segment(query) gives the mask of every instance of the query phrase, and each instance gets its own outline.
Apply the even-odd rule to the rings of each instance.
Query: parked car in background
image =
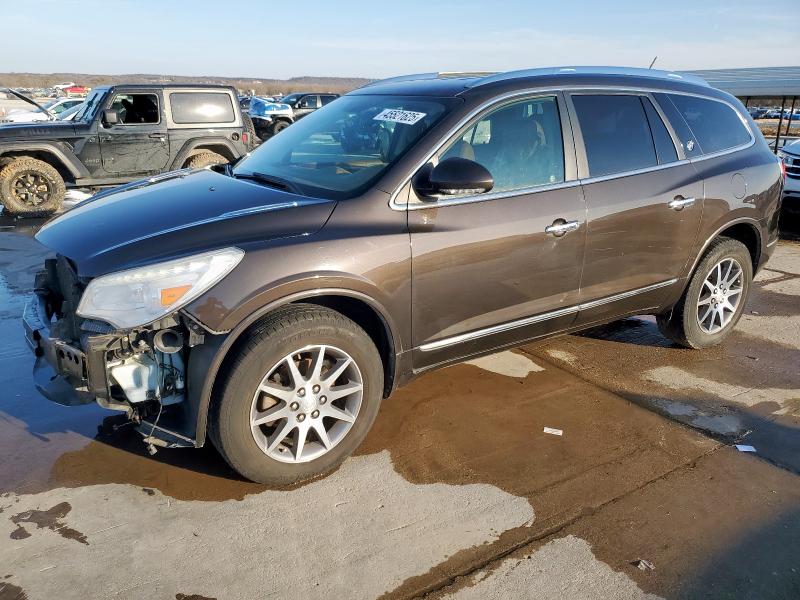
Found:
[[[72,121],[78,113],[82,110],[85,103],[82,102],[64,111],[58,115],[58,121]]]
[[[263,140],[278,133],[290,125],[295,121],[295,115],[291,106],[287,104],[269,99],[253,96],[250,101],[249,114],[253,121],[256,134],[259,138]]]
[[[98,188],[123,184],[182,168],[194,169],[235,160],[255,147],[255,134],[251,119],[240,110],[233,88],[213,85],[118,85],[95,88],[70,121],[52,121],[33,124],[6,124],[0,128],[0,202],[8,214],[26,216],[50,215],[61,207],[67,187]]]
[[[75,99],[63,98],[42,104],[40,108],[36,108],[32,110],[26,110],[18,109],[9,111],[6,116],[0,119],[0,123],[19,123],[54,120],[58,119],[60,114],[82,103],[82,99]]]
[[[723,342],[744,312],[753,277],[776,249],[782,176],[779,163],[740,101],[694,77],[650,70],[572,68],[534,70],[492,75],[423,75],[367,85],[333,102],[270,139],[236,164],[174,175],[95,197],[46,225],[35,237],[57,256],[47,261],[24,313],[26,336],[39,358],[36,375],[40,392],[63,404],[95,402],[126,413],[151,447],[200,447],[210,440],[234,469],[251,480],[282,486],[329,473],[359,446],[376,418],[382,399],[424,372],[540,338],[573,332],[634,314],[655,314],[662,333],[682,346],[700,350]],[[352,119],[360,143],[350,152],[330,133]]]
[[[289,105],[293,109],[295,121],[326,105],[340,96],[338,94],[328,93],[293,93],[282,98],[281,103]]]
[[[748,107],[748,112],[753,119],[760,119],[764,117],[767,112],[768,112],[766,108],[758,107]]]
[[[783,193],[783,205],[786,210],[795,213],[800,213],[800,140],[796,140],[783,146],[777,153],[779,157],[783,161],[786,177]]]

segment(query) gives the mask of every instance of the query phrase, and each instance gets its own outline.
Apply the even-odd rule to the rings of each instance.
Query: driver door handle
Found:
[[[676,196],[673,200],[668,203],[668,207],[674,210],[679,211],[686,207],[693,205],[695,201],[695,198],[685,198],[681,196]]]
[[[160,133],[150,133],[148,137],[152,139],[157,139],[163,141],[165,141],[166,138],[164,134]]]
[[[566,221],[563,219],[557,219],[553,224],[545,228],[545,233],[559,237],[564,235],[569,232],[577,230],[580,226],[579,221]]]

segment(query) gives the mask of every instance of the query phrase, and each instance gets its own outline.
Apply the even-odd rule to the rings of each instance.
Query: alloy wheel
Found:
[[[744,274],[742,268],[738,261],[732,258],[725,258],[712,267],[704,280],[697,303],[697,319],[702,331],[709,334],[717,333],[729,324],[736,312],[742,298]]]
[[[363,394],[363,379],[357,364],[351,356],[339,348],[328,345],[311,345],[298,350],[284,357],[268,371],[254,394],[250,417],[251,430],[258,447],[269,457],[285,463],[303,463],[319,458],[343,440],[354,424],[361,406]]]
[[[29,171],[21,173],[14,181],[12,186],[12,190],[16,198],[21,202],[27,205],[36,207],[48,201],[52,192],[51,185],[45,177],[38,173]]]

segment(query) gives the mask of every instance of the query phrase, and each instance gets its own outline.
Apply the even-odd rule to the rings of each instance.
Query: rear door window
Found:
[[[637,95],[592,95],[574,94],[572,99],[577,115],[584,144],[590,177],[595,177],[627,172],[652,167],[658,165],[654,142],[641,97]]]
[[[440,156],[440,160],[453,157],[461,157],[478,162],[490,172],[494,180],[493,192],[499,192],[564,182],[564,155],[561,125],[556,96],[534,98],[508,104],[483,116],[464,133],[451,143]]]
[[[233,123],[236,119],[231,94],[215,92],[171,92],[169,96],[173,122],[179,124]]]
[[[322,106],[324,106],[328,104],[337,98],[337,96],[331,95],[324,95],[322,96],[321,97],[321,102]]]
[[[752,139],[749,131],[736,111],[726,103],[699,97],[676,94],[667,95],[691,130],[700,146],[703,154],[707,154],[730,149],[749,143]]]

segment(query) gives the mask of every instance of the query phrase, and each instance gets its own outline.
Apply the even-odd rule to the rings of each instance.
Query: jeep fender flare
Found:
[[[189,140],[185,143],[174,159],[171,168],[174,169],[180,169],[191,156],[198,153],[197,151],[207,150],[215,152],[224,156],[230,160],[237,160],[242,154],[231,141],[224,137],[205,137]]]
[[[20,155],[26,155],[47,154],[54,167],[60,167],[70,173],[75,180],[90,177],[89,172],[76,156],[68,144],[61,142],[34,142],[21,141],[17,142],[5,142],[0,145],[0,159],[9,154]]]
[[[369,306],[380,318],[387,334],[394,362],[389,366],[396,377],[398,369],[397,361],[407,358],[400,345],[400,338],[395,326],[388,316],[386,309],[373,298],[363,293],[343,288],[327,288],[323,289],[310,289],[279,298],[265,305],[249,315],[228,333],[209,335],[205,327],[185,311],[181,311],[187,318],[191,328],[207,335],[204,343],[192,349],[186,369],[187,395],[187,420],[184,433],[193,433],[196,447],[203,447],[207,436],[208,415],[214,388],[226,357],[243,334],[261,319],[280,307],[305,300],[311,301],[318,296],[342,296],[360,300]]]

